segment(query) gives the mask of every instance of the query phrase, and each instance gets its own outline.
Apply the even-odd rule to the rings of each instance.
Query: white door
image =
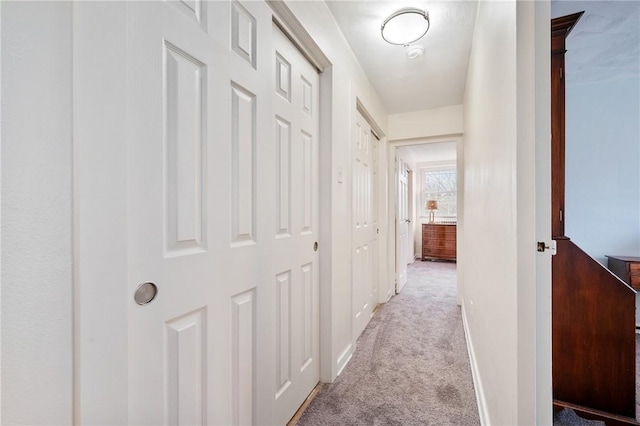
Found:
[[[129,290],[132,295],[140,283],[153,282],[159,289],[156,298],[145,306],[129,301],[129,424],[285,424],[318,381],[318,257],[312,246],[317,238],[318,171],[318,75],[280,34],[272,32],[271,10],[262,2],[144,2],[127,4],[128,56],[128,168]],[[283,106],[282,95],[290,96],[291,108]],[[278,125],[288,123],[288,134]]]
[[[361,114],[357,112],[352,148],[353,155],[352,172],[353,179],[352,194],[352,302],[353,322],[353,340],[357,339],[368,323],[378,300],[377,263],[378,246],[377,197],[377,140],[372,133],[370,126]]]
[[[256,25],[248,11],[238,4],[216,3],[141,2],[128,4],[128,86],[129,281],[131,294],[140,283],[149,281],[158,286],[157,298],[143,307],[131,300],[129,312],[129,423],[134,424],[201,424],[212,423],[245,424],[256,422],[256,381],[266,380],[263,373],[274,364],[267,345],[256,334],[258,321],[268,321],[268,308],[262,302],[270,295],[262,256],[270,243],[266,234],[271,216],[265,207],[271,173],[262,158],[270,156],[266,144],[257,142],[256,135],[268,132],[267,116],[259,108],[257,99],[270,97],[268,81],[254,73]],[[237,44],[228,39],[232,32],[242,34]],[[231,16],[242,16],[230,24]]]
[[[397,266],[397,276],[398,282],[396,292],[399,293],[407,282],[408,247],[409,242],[408,237],[408,224],[409,226],[408,203],[409,194],[408,187],[408,170],[406,165],[402,160],[398,160],[398,184],[397,207],[397,223],[398,237],[396,258]]]
[[[273,26],[274,46],[272,60],[275,73],[274,112],[272,119],[276,153],[275,163],[276,175],[275,207],[277,214],[271,234],[275,236],[272,274],[274,278],[276,311],[275,338],[275,424],[285,424],[297,410],[319,381],[319,310],[318,219],[319,85],[319,74],[278,28]]]
[[[414,173],[411,169],[407,169],[407,223],[407,242],[406,261],[407,265],[413,263],[415,259],[415,251],[414,246],[415,236],[414,199],[414,178],[413,180]]]

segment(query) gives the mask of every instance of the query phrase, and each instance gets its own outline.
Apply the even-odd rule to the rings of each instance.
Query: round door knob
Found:
[[[136,290],[134,294],[134,298],[135,302],[139,305],[145,305],[151,302],[156,296],[158,291],[157,287],[154,283],[150,282],[146,282],[139,285]]]
[[[318,251],[318,242],[315,242],[313,247],[314,251]]]

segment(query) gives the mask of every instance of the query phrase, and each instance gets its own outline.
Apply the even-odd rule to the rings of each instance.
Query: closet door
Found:
[[[378,227],[377,220],[377,181],[376,176],[377,140],[371,131],[371,127],[360,113],[357,112],[352,147],[352,287],[353,339],[356,340],[368,323],[378,300],[377,261]]]

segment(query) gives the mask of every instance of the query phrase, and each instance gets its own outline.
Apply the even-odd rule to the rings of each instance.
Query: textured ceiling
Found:
[[[442,0],[438,1],[380,1],[326,0],[327,4],[388,112],[393,114],[448,106],[462,103],[470,49],[475,21],[477,1]],[[551,16],[557,17],[585,10],[585,13],[568,38],[566,61],[567,84],[576,84],[624,78],[640,78],[640,1],[561,1],[551,0]],[[397,9],[410,6],[425,8],[430,12],[431,27],[426,36],[416,43],[425,47],[425,55],[411,61],[402,46],[393,46],[383,41],[380,35],[380,25],[383,19]]]
[[[576,84],[627,78],[640,78],[640,1],[551,1],[551,18],[563,16],[578,12],[586,11],[567,38],[566,71],[566,84]]]
[[[368,77],[389,113],[393,114],[462,104],[467,69],[477,7],[477,1],[442,0],[438,1],[362,1],[328,0],[326,2]],[[426,8],[430,15],[431,27],[425,37],[415,43],[424,46],[424,56],[412,60],[408,58],[404,47],[391,45],[385,42],[380,36],[380,25],[385,18],[398,9],[409,6]]]

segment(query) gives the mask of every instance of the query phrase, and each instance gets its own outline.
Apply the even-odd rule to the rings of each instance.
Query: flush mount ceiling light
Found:
[[[429,29],[430,25],[429,15],[427,11],[416,8],[403,8],[395,12],[383,21],[381,28],[381,32],[382,38],[390,44],[407,46],[423,37]]]

